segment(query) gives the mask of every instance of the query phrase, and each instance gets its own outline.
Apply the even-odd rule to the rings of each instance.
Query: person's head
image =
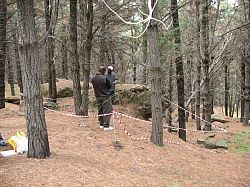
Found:
[[[99,72],[103,75],[104,75],[106,70],[104,66],[100,66],[99,68]]]
[[[112,66],[108,66],[108,71],[109,75],[113,70],[113,67]]]

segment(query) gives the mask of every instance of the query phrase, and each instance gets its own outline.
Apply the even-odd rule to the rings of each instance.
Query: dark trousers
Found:
[[[111,100],[112,106],[114,104],[115,100],[115,91],[110,91],[111,93]]]
[[[112,113],[113,110],[110,96],[106,97],[96,97],[98,108],[98,115],[106,114]],[[100,116],[99,115],[98,119],[100,123],[100,125],[103,125],[105,127],[109,127],[111,116],[111,114],[110,115]]]

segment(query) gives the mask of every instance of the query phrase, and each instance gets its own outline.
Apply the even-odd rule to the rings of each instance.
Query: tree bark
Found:
[[[200,112],[201,94],[200,90],[201,84],[201,69],[200,46],[200,0],[196,0],[195,2],[196,10],[196,31],[197,35],[196,42],[196,46],[197,54],[196,58],[197,66],[197,77],[196,86],[197,90],[196,95],[196,113],[196,126],[197,130],[201,130],[200,116]]]
[[[148,58],[147,56],[148,52],[147,54],[148,49],[147,36],[147,32],[145,32],[142,37],[143,37],[142,45],[143,65],[142,83],[143,84],[147,84],[147,64],[148,64],[147,60]],[[143,9],[145,13],[146,7],[146,3],[144,0],[143,5]],[[143,15],[143,19],[147,18],[145,17],[147,16]]]
[[[250,25],[247,26],[248,42],[248,46],[246,62],[245,73],[245,102],[244,117],[243,124],[244,126],[248,126],[250,125],[249,121],[250,103],[250,44],[249,40],[250,36]],[[248,17],[248,23],[250,20],[250,0],[247,1]]]
[[[174,41],[176,45],[176,54],[177,56],[175,60],[176,68],[177,87],[178,97],[178,108],[179,128],[179,137],[184,141],[186,141],[186,130],[182,130],[186,128],[185,119],[185,112],[183,109],[185,108],[184,104],[185,100],[184,95],[184,79],[183,66],[181,48],[181,36],[179,24],[178,9],[177,0],[171,0],[171,10],[173,11],[172,15],[173,21],[173,29],[175,30],[174,37]]]
[[[20,12],[20,21],[21,29],[20,38],[21,40],[20,47],[22,75],[24,90],[25,112],[28,140],[28,152],[27,156],[33,158],[45,158],[50,156],[50,153],[48,137],[44,111],[43,106],[43,99],[41,95],[41,89],[40,91],[41,81],[40,77],[41,71],[41,65],[39,57],[39,52],[35,26],[35,21],[34,17],[35,13],[34,4],[33,0],[18,0],[18,8]]]
[[[75,114],[80,115],[82,114],[81,106],[82,104],[81,92],[80,77],[80,69],[78,52],[77,47],[77,0],[70,0],[70,32],[71,50],[72,64],[71,68],[72,70],[73,88],[74,102]]]
[[[228,112],[229,96],[229,85],[228,81],[229,75],[228,65],[226,62],[224,68],[225,84],[224,82],[225,86],[225,98],[224,102],[225,110],[225,115],[228,116],[229,116]]]
[[[143,49],[143,72],[142,83],[145,84],[147,83],[147,38],[146,33],[144,33],[143,38],[143,42],[142,46],[143,44],[142,49],[143,47],[142,51]]]
[[[45,15],[46,31],[46,51],[47,55],[46,56],[46,60],[48,65],[49,73],[49,98],[51,98],[53,102],[56,102],[57,96],[56,80],[56,76],[54,60],[54,40],[52,36],[53,36],[52,14],[53,7],[51,1],[52,0],[44,0]]]
[[[15,42],[14,46],[15,48],[15,52],[16,68],[17,78],[18,84],[20,91],[20,93],[23,93],[22,75],[21,70],[20,59],[19,55],[18,42],[18,33],[16,29],[13,34],[14,44]],[[21,99],[23,99],[22,96],[21,97],[20,95]]]
[[[14,79],[13,65],[10,58],[10,54],[9,45],[6,45],[6,64],[7,68],[6,71],[8,79],[7,79],[11,89],[11,95],[14,96],[15,96],[15,92]]]
[[[152,123],[151,142],[159,146],[163,146],[163,133],[162,112],[162,104],[161,93],[162,89],[161,85],[162,79],[161,81],[162,72],[160,60],[159,45],[159,35],[158,37],[159,32],[157,22],[156,22],[152,20],[151,21],[148,28],[148,41],[150,50],[149,51],[150,75],[151,73],[150,82],[151,89],[152,117]],[[155,5],[156,1],[157,0],[151,0],[151,6],[155,6],[154,12],[153,13],[153,17],[157,18],[157,5]]]
[[[244,59],[242,56],[241,69],[241,117],[240,121],[243,122],[244,118],[245,101],[245,64]]]
[[[210,64],[209,51],[209,25],[208,12],[210,0],[203,0],[202,11],[201,31],[202,41],[202,48],[203,58],[202,56],[203,70],[205,75],[204,84],[204,110],[205,120],[206,120],[204,129],[210,131],[212,130],[211,123],[211,102],[210,83],[209,68]]]
[[[101,8],[100,19],[101,24],[100,33],[99,41],[100,57],[100,62],[99,60],[100,65],[105,65],[106,67],[109,63],[107,41],[107,31],[106,14],[106,5],[102,2],[100,2],[100,10]]]
[[[169,130],[167,131],[172,132],[172,112],[173,110],[172,105],[171,101],[172,103],[173,91],[173,64],[174,63],[170,62],[169,75],[169,81],[168,96],[168,101],[169,99],[168,106],[168,125],[171,127],[167,129]]]
[[[83,84],[82,95],[82,99],[83,115],[88,115],[89,97],[89,86],[90,74],[90,70],[91,54],[92,46],[93,32],[92,34],[93,28],[93,0],[88,0],[87,4],[86,21],[87,25],[86,30],[87,30],[86,35],[86,44],[85,48],[86,54],[86,62],[83,66]]]
[[[0,4],[0,109],[3,108],[5,108],[5,69],[6,51],[6,31],[7,13],[7,4],[6,0],[2,0]]]
[[[61,26],[63,27],[62,30],[63,34],[62,39],[61,49],[62,61],[62,72],[63,78],[68,79],[69,79],[68,70],[68,57],[67,42],[66,29],[66,25]]]

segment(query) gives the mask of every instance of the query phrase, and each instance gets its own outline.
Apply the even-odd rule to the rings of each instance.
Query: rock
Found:
[[[113,145],[116,150],[124,149],[123,148],[123,146],[120,141],[116,141],[112,142]]]
[[[215,134],[212,134],[208,136],[207,135],[206,139],[213,138],[215,137]]]
[[[72,88],[66,87],[64,88],[58,91],[60,92],[57,93],[57,97],[59,98],[72,97],[73,96],[73,92]]]
[[[205,140],[201,139],[197,139],[197,144],[204,144]]]
[[[48,108],[54,110],[58,108],[58,105],[56,103],[52,102],[43,102],[43,106]]]
[[[217,114],[212,114],[211,117],[211,122],[215,122],[215,121],[223,123],[225,123],[229,121],[225,119],[224,116]]]
[[[144,85],[138,85],[138,86],[125,90],[117,90],[116,94],[117,96],[117,102],[122,104],[123,103],[130,103],[135,104],[138,108],[137,107],[138,112],[135,115],[136,117],[141,118],[147,120],[149,120],[149,118],[152,118],[151,105],[151,93],[149,89]],[[167,108],[167,104],[166,100],[163,95],[162,100],[163,112]]]
[[[6,102],[18,105],[20,104],[20,98],[15,96],[10,96],[5,98],[5,102]]]
[[[228,149],[228,146],[226,140],[218,140],[209,139],[205,140],[203,144],[204,144],[205,148],[212,149],[222,148],[223,149]]]

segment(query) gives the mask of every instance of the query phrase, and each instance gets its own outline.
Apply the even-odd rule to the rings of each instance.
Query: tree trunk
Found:
[[[8,79],[7,79],[11,89],[11,95],[14,96],[15,96],[14,80],[13,64],[12,63],[10,58],[10,54],[9,45],[6,45],[6,64],[7,68],[6,71]]]
[[[0,4],[0,109],[3,108],[5,108],[5,68],[6,50],[6,31],[7,13],[7,4],[6,0],[2,0]]]
[[[225,98],[224,102],[225,110],[225,115],[228,116],[229,116],[228,113],[229,95],[229,85],[228,81],[229,75],[228,65],[226,62],[224,68],[225,84]]]
[[[173,64],[174,63],[170,62],[169,75],[169,81],[168,96],[168,101],[169,99],[168,106],[168,125],[171,127],[167,129],[169,130],[167,131],[171,132],[172,130],[172,112],[173,110],[172,105],[171,101],[172,103],[173,87]]]
[[[178,9],[177,0],[171,0],[171,10],[173,11],[172,15],[173,21],[173,29],[175,30],[174,37],[174,41],[176,45],[176,54],[177,56],[175,60],[176,68],[177,85],[178,99],[178,112],[179,124],[179,128],[181,128],[179,131],[179,137],[184,141],[186,141],[186,130],[182,130],[186,128],[185,119],[185,112],[183,109],[185,108],[184,104],[185,100],[184,95],[184,79],[183,66],[181,50],[181,35],[179,26]]]
[[[143,63],[143,67],[142,80],[142,84],[147,84],[147,63],[148,65],[147,58],[148,58],[147,56],[148,52],[147,54],[148,47],[147,38],[147,32],[145,32],[142,37],[143,37],[142,40],[143,40],[142,43],[142,47]],[[145,1],[144,0],[143,6],[143,10],[145,11],[147,6]],[[143,19],[147,18],[145,17],[147,16],[143,15]]]
[[[250,36],[250,25],[247,26],[248,42],[248,46],[246,62],[245,73],[245,102],[244,117],[243,124],[244,126],[248,126],[250,125],[249,122],[250,103],[250,44],[249,40]],[[248,11],[248,23],[250,20],[250,0],[247,1]]]
[[[147,83],[147,37],[146,33],[144,33],[143,38],[143,42],[142,46],[143,44],[142,48],[144,49],[142,49],[143,53],[143,72],[142,83],[145,84]]]
[[[101,3],[100,6],[101,11],[100,20],[101,24],[99,41],[100,57],[100,62],[99,60],[100,65],[105,65],[106,67],[109,63],[107,51],[108,51],[107,42],[107,31],[106,14],[106,6],[103,2],[99,2]]]
[[[46,60],[48,65],[49,73],[49,98],[51,98],[53,102],[56,102],[57,96],[56,80],[56,76],[54,60],[54,39],[52,38],[53,34],[52,15],[53,6],[52,5],[51,0],[44,0],[45,15],[46,29],[46,51],[47,55],[46,56]]]
[[[245,101],[245,64],[244,59],[242,56],[241,69],[241,116],[240,121],[243,122],[244,117]]]
[[[35,14],[34,4],[33,0],[18,0],[18,8],[20,12],[20,22],[21,28],[20,39],[20,47],[22,75],[24,90],[25,112],[28,140],[28,157],[35,158],[45,158],[50,156],[50,153],[48,137],[44,111],[43,106],[43,99],[40,93],[41,79],[40,80],[41,69],[41,65],[39,57],[39,51],[36,33],[34,16]]]
[[[18,33],[16,29],[13,34],[15,46],[14,45],[15,49],[15,53],[16,67],[17,78],[18,84],[20,91],[20,93],[23,93],[22,75],[21,71],[20,60],[19,54],[18,43]],[[21,95],[21,99],[23,99],[22,97]]]
[[[197,36],[196,43],[197,57],[196,55],[197,69],[197,78],[196,85],[197,89],[196,98],[196,113],[196,126],[197,130],[201,130],[200,115],[201,92],[200,93],[201,79],[201,67],[200,50],[200,15],[200,0],[196,0],[195,4],[196,6],[196,25],[197,23],[196,30]]]
[[[205,77],[204,80],[204,98],[205,120],[206,120],[204,129],[207,130],[211,131],[211,102],[210,83],[209,68],[210,64],[209,55],[209,23],[208,14],[209,4],[210,0],[203,0],[202,11],[202,22],[201,27],[202,45],[202,49],[203,55],[202,60]]]
[[[92,44],[93,32],[92,34],[93,26],[93,2],[92,0],[88,0],[87,6],[86,19],[87,26],[86,29],[87,30],[86,37],[86,44],[85,48],[86,56],[86,62],[83,66],[83,84],[82,95],[82,99],[83,115],[88,115],[89,97],[89,93],[88,95],[89,89],[90,70],[91,54]]]
[[[81,92],[80,77],[80,72],[79,74],[80,69],[78,52],[77,47],[77,0],[70,0],[70,35],[71,47],[72,67],[71,65],[72,70],[73,88],[74,102],[75,114],[80,115],[82,114],[81,106],[82,104]]]
[[[67,61],[68,56],[67,53],[68,55],[67,44],[67,40],[66,29],[66,25],[61,26],[63,27],[62,30],[63,34],[62,39],[61,49],[62,61],[62,72],[63,78],[68,79],[69,79],[68,70],[68,59]]]
[[[159,146],[163,146],[163,133],[162,112],[162,104],[161,93],[162,89],[161,85],[162,79],[161,81],[162,72],[160,60],[159,45],[159,35],[158,37],[159,32],[157,22],[156,22],[152,20],[151,21],[148,28],[148,41],[150,50],[149,51],[150,75],[151,74],[150,84],[151,88],[151,97],[152,109],[151,107],[152,113],[152,123],[151,142]],[[153,17],[157,18],[157,9],[156,0],[151,0],[151,5],[149,6],[153,6],[155,5],[155,8],[153,13]]]

